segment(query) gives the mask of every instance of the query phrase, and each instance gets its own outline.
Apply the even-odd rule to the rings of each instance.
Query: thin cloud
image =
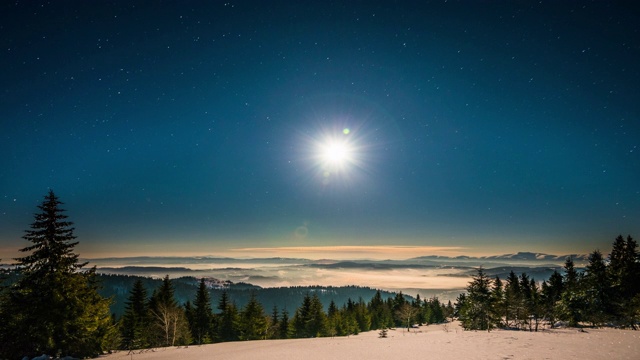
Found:
[[[352,258],[356,255],[362,258],[370,257],[374,258],[395,259],[403,259],[413,257],[429,255],[442,255],[453,256],[458,255],[467,248],[456,246],[410,246],[388,245],[378,245],[376,246],[305,246],[283,247],[257,247],[235,248],[228,250],[231,252],[245,254],[259,254],[263,256],[266,254],[276,254],[279,256],[303,256],[316,259],[325,257],[340,258]]]

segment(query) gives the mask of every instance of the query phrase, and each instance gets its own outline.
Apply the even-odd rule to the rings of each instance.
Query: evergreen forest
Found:
[[[524,272],[517,274],[511,271],[505,279],[490,278],[481,267],[454,304],[449,301],[445,304],[435,297],[426,299],[353,286],[362,296],[341,298],[340,288],[295,288],[268,290],[245,284],[228,284],[222,287],[212,286],[210,279],[183,278],[177,281],[166,276],[161,280],[137,277],[98,275],[95,268],[79,261],[73,228],[54,193],[50,191],[45,197],[33,222],[22,238],[30,244],[21,250],[24,255],[16,259],[15,270],[4,270],[0,298],[0,359],[20,359],[45,354],[78,358],[94,357],[115,350],[135,351],[147,348],[248,340],[347,336],[378,329],[383,338],[388,328],[400,327],[410,330],[414,325],[441,323],[457,317],[466,330],[514,329],[536,331],[543,326],[612,326],[636,329],[640,320],[640,260],[637,242],[630,236],[616,238],[610,255],[606,259],[599,250],[591,252],[585,269],[577,269],[571,258],[567,258],[562,273],[556,271],[546,280],[539,283]],[[103,297],[103,281],[129,291],[116,301],[122,306],[113,311],[115,297]],[[288,292],[288,306],[278,306],[273,297]]]
[[[548,280],[538,283],[524,272],[517,276],[512,270],[506,279],[488,277],[483,268],[479,268],[476,274],[466,288],[466,293],[460,294],[456,301],[455,312],[465,329],[474,330],[490,330],[495,328],[537,330],[544,324],[551,326],[566,325],[573,327],[589,326],[598,327],[603,325],[637,329],[640,319],[640,259],[637,242],[629,235],[626,239],[620,235],[614,240],[612,250],[607,259],[598,249],[589,254],[588,263],[583,270],[577,270],[571,257],[566,259],[562,273],[555,270]]]

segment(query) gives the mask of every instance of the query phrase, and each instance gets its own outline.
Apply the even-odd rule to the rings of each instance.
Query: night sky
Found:
[[[616,235],[640,235],[640,12],[618,2],[364,1],[55,1],[5,1],[0,6],[0,256],[6,262],[28,243],[21,238],[48,189],[54,189],[75,225],[81,256],[177,255],[291,256],[291,249],[259,250],[263,248],[295,247],[311,250],[295,256],[313,256],[314,247],[348,246],[354,258],[373,249],[389,257],[394,251],[380,246],[412,246],[405,257],[438,253],[497,254],[510,252],[585,253],[598,248],[607,254]],[[332,159],[322,155],[334,145]]]

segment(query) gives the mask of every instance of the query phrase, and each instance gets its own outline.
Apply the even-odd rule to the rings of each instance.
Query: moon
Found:
[[[350,186],[358,181],[363,173],[367,173],[367,147],[363,145],[363,141],[357,130],[347,127],[332,126],[334,127],[321,128],[311,134],[305,134],[305,147],[303,159],[308,162],[310,173],[314,180],[325,186]]]
[[[321,151],[321,158],[324,162],[328,164],[339,165],[343,165],[351,160],[352,153],[352,149],[346,142],[330,141],[322,146]]]

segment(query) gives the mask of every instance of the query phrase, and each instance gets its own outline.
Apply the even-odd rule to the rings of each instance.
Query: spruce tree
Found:
[[[288,310],[284,309],[281,316],[278,328],[279,338],[282,339],[286,339],[290,338],[290,324]]]
[[[293,329],[294,333],[294,337],[301,338],[306,338],[324,336],[328,335],[327,328],[327,317],[323,310],[323,306],[317,294],[312,296],[306,293],[303,299],[303,303],[301,305],[296,311],[292,320]]]
[[[192,335],[196,344],[204,344],[212,342],[212,312],[209,293],[204,278],[202,278],[199,284],[195,299],[191,329]]]
[[[561,295],[561,300],[558,302],[557,307],[559,318],[568,322],[569,326],[577,327],[582,318],[584,302],[584,298],[580,292],[579,284],[580,276],[575,268],[574,263],[571,257],[566,258],[565,265],[564,264],[565,274],[563,280],[563,291]]]
[[[311,298],[311,299],[308,317],[308,321],[306,325],[306,332],[309,337],[318,337],[327,335],[326,329],[327,321],[326,315],[324,312],[323,306],[321,301],[315,292]]]
[[[628,325],[634,329],[638,329],[636,325],[640,323],[640,281],[637,280],[640,278],[640,254],[638,251],[638,244],[630,235],[626,237],[625,256],[625,262],[628,266],[628,270],[623,278],[624,288],[624,296],[629,302],[628,306],[624,308],[624,314],[623,314],[625,321],[624,326]]]
[[[414,306],[416,310],[415,322],[421,325],[426,323],[427,321],[427,314],[428,304],[425,298],[425,301],[422,300],[419,294],[417,294],[416,297],[415,302],[412,303],[412,306]]]
[[[227,291],[224,290],[219,301],[218,306],[220,312],[218,316],[218,324],[217,335],[219,341],[234,341],[239,339],[239,331],[238,326],[239,318],[236,306],[230,302]]]
[[[589,322],[594,326],[598,326],[604,324],[609,314],[613,312],[611,308],[610,296],[611,292],[610,287],[610,281],[607,274],[606,267],[603,256],[599,250],[595,250],[588,257],[589,262],[586,267],[583,279],[583,288],[585,299],[585,320]]]
[[[27,255],[15,259],[20,274],[16,283],[8,289],[6,296],[1,305],[1,311],[4,331],[0,331],[0,357],[12,358],[38,355],[44,353],[54,355],[69,355],[77,357],[96,356],[104,351],[107,338],[114,336],[116,330],[111,321],[109,310],[110,300],[102,298],[97,291],[99,287],[94,268],[87,270],[83,269],[86,264],[78,261],[79,255],[74,252],[74,247],[78,244],[73,233],[74,229],[60,207],[61,203],[53,192],[49,191],[42,204],[38,206],[40,212],[35,215],[35,220],[22,238],[32,244],[20,250]]]
[[[297,308],[292,319],[293,335],[296,338],[306,338],[311,336],[307,332],[307,322],[310,318],[311,298],[309,294],[310,293],[306,293],[303,299],[303,302],[299,308]]]
[[[342,322],[342,318],[340,314],[340,311],[334,301],[335,300],[331,300],[328,308],[327,317],[327,321],[328,335],[332,337],[338,335],[336,336],[340,336],[342,331],[341,322]]]
[[[455,309],[451,301],[449,300],[444,308],[444,314],[443,322],[446,318],[450,318],[452,322],[453,321],[454,313],[455,313]]]
[[[520,327],[523,328],[529,327],[529,330],[531,330],[530,316],[532,315],[534,305],[532,297],[532,293],[531,282],[527,274],[523,272],[520,277],[520,307],[521,311],[520,320]]]
[[[334,316],[338,313],[338,309],[333,299],[332,299],[329,305],[327,314],[330,318]]]
[[[460,293],[456,298],[454,307],[453,314],[454,317],[458,317],[460,321],[462,321],[465,315],[463,311],[468,301],[466,293]]]
[[[393,299],[389,299],[391,304],[390,309],[393,315],[395,323],[394,324],[401,327],[404,325],[404,319],[398,316],[400,310],[404,305],[408,303],[404,296],[401,291],[397,293]]]
[[[257,340],[265,338],[267,328],[266,323],[267,325],[263,307],[257,300],[255,292],[251,292],[249,301],[245,306],[240,313],[240,340]]]
[[[505,314],[505,324],[507,327],[518,326],[522,316],[521,303],[522,296],[520,286],[520,282],[516,274],[511,270],[506,280],[505,291],[505,302],[504,306]]]
[[[138,279],[134,284],[129,296],[125,304],[125,312],[122,319],[121,329],[122,343],[122,348],[128,350],[145,348],[149,346],[149,331],[150,321],[147,294],[147,290],[145,289],[141,279]]]
[[[468,330],[490,330],[495,327],[495,322],[492,318],[492,314],[491,279],[485,274],[484,270],[481,266],[477,271],[477,273],[467,287],[467,294],[466,299],[460,310],[460,319],[463,327]]]
[[[269,339],[278,339],[279,337],[279,318],[280,318],[278,309],[276,305],[274,305],[272,309],[272,312],[270,318],[268,322],[269,326],[268,333],[267,335]]]
[[[390,312],[381,296],[381,291],[377,290],[374,296],[369,303],[369,312],[371,315],[371,329],[380,329],[388,327],[392,325],[388,323],[391,320],[387,314]]]
[[[195,309],[192,304],[190,300],[187,300],[185,304],[183,306],[184,314],[187,324],[187,326],[191,334],[194,334],[195,318],[196,318],[195,313]],[[196,338],[196,340],[191,339],[194,343],[198,343]]]
[[[501,326],[503,324],[502,319],[504,315],[505,317],[507,312],[505,308],[505,296],[503,284],[500,278],[496,276],[491,292],[492,302],[492,310],[491,308],[492,316],[496,322],[497,326]]]
[[[541,292],[540,288],[535,280],[536,279],[531,278],[529,288],[530,290],[529,315],[531,318],[530,326],[530,330],[532,330],[532,325],[534,331],[538,331],[539,325],[543,318],[544,314]]]
[[[425,305],[427,309],[427,323],[432,324],[441,323],[445,321],[445,308],[442,304],[437,297],[433,297],[430,299],[425,301]]]
[[[363,299],[359,297],[359,300],[355,307],[355,314],[354,312],[356,322],[360,332],[365,332],[371,330],[371,316]],[[416,312],[419,312],[421,309],[416,305]]]
[[[611,301],[614,320],[621,326],[636,328],[636,324],[640,321],[640,280],[640,255],[637,250],[638,246],[637,242],[630,236],[625,239],[620,235],[615,239],[612,251],[609,257],[609,264],[607,268],[608,275],[611,280],[612,286],[612,297]]]
[[[562,276],[558,271],[554,270],[548,281],[542,283],[541,298],[544,316],[552,326],[555,324],[557,317],[556,304],[560,301],[563,290],[563,280]]]

